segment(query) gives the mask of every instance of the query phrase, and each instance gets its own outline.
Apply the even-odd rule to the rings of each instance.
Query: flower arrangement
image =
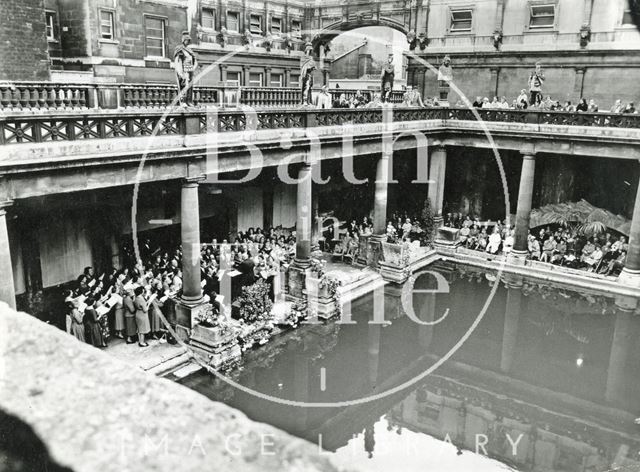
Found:
[[[310,270],[314,273],[315,273],[317,278],[321,280],[324,276],[326,271],[326,262],[318,258],[313,257],[310,259],[311,265],[311,266]]]
[[[238,299],[240,306],[240,318],[247,323],[252,323],[267,320],[271,313],[273,303],[269,297],[269,285],[265,282],[261,280],[252,285],[243,287],[241,295]]]
[[[204,326],[209,327],[214,327],[219,324],[218,319],[218,315],[217,311],[213,306],[209,304],[206,309],[201,311],[197,313],[195,318],[196,322]]]
[[[340,301],[340,294],[337,288],[342,285],[341,281],[335,278],[329,276],[325,274],[319,279],[319,288],[323,288],[326,287],[328,292],[331,296],[332,300],[335,305],[335,315],[342,315],[342,307]]]

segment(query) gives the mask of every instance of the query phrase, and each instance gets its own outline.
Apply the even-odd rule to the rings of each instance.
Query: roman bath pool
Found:
[[[496,470],[577,471],[640,470],[640,426],[634,422],[640,411],[640,316],[606,293],[587,293],[522,279],[497,282],[495,276],[469,268],[441,265],[431,268],[446,278],[450,290],[414,294],[415,315],[427,325],[417,323],[403,311],[401,286],[387,285],[384,290],[385,325],[369,323],[382,308],[374,306],[373,293],[351,302],[352,324],[306,325],[275,338],[269,343],[245,354],[241,366],[228,374],[230,379],[246,388],[247,392],[203,371],[178,381],[214,400],[238,408],[256,421],[268,423],[317,444],[339,463],[371,471]],[[495,293],[481,320],[468,338],[461,343],[494,289]],[[416,282],[416,288],[434,289],[435,276],[426,273]],[[458,345],[454,354],[426,376],[419,378]],[[280,399],[276,402],[254,396],[249,390]],[[343,406],[300,406],[307,403],[325,404],[340,402]],[[227,439],[229,453],[235,453],[233,436]],[[269,453],[267,439],[263,453]]]

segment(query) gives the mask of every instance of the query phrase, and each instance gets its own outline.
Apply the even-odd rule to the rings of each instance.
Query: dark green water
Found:
[[[367,402],[332,408],[307,408],[276,403],[237,389],[207,373],[197,373],[180,382],[203,394],[239,409],[253,419],[270,424],[321,445],[341,463],[377,471],[492,470],[581,471],[640,471],[640,427],[633,422],[640,414],[640,315],[620,309],[606,294],[580,293],[524,281],[523,288],[508,288],[501,282],[483,318],[455,354],[429,375],[398,392]],[[244,355],[242,368],[229,375],[241,385],[270,396],[298,402],[335,402],[356,401],[385,392],[415,378],[443,357],[474,323],[494,284],[481,272],[444,266],[437,269],[449,282],[449,293],[415,294],[414,308],[421,320],[436,320],[449,310],[445,320],[433,326],[418,325],[403,312],[400,286],[385,286],[384,314],[391,323],[385,326],[367,323],[373,316],[373,295],[368,295],[352,303],[353,325],[304,326]],[[423,276],[415,287],[433,287],[433,277]]]

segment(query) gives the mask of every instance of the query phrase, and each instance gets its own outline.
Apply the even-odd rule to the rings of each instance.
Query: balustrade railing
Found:
[[[91,85],[69,85],[46,82],[18,82],[4,83],[0,82],[0,110],[9,111],[36,110],[73,110],[93,108],[96,103],[95,88]]]
[[[612,128],[640,129],[640,114],[628,114],[547,112],[515,110],[470,110],[458,108],[424,108],[395,106],[391,108],[324,109],[304,108],[277,110],[258,110],[254,113],[245,113],[240,110],[218,109],[215,114],[201,110],[189,110],[167,113],[160,110],[145,109],[143,113],[126,110],[114,113],[92,112],[37,115],[20,115],[8,114],[0,117],[0,144],[30,143],[70,140],[103,139],[122,137],[150,136],[155,133],[161,135],[183,135],[197,130],[201,133],[210,132],[227,132],[266,129],[284,129],[353,124],[382,123],[385,112],[391,113],[394,122],[429,120],[460,121],[465,120],[476,121],[478,117],[485,122],[504,122],[540,125],[582,126]],[[146,96],[145,101],[150,106],[168,100],[169,93],[155,91]],[[131,98],[133,104],[141,98]]]
[[[281,108],[294,107],[301,103],[301,89],[295,88],[256,87],[252,88],[246,87],[240,88],[240,103],[246,105],[258,108]]]
[[[177,93],[177,86],[170,84],[128,84],[64,84],[45,82],[0,82],[0,111],[18,113],[27,111],[68,110],[139,108],[165,108],[174,103]],[[235,107],[240,104],[258,108],[290,108],[301,104],[301,91],[297,88],[265,87],[227,87],[195,86],[193,93],[193,101],[196,106],[216,105],[222,107]],[[350,101],[358,91],[353,89],[330,89],[332,100],[337,100],[342,94]],[[392,91],[390,103],[400,104],[403,99],[403,91]],[[370,90],[360,90],[367,102],[373,100],[375,92]]]

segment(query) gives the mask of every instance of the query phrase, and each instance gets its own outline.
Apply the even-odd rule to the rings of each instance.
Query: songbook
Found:
[[[111,308],[111,307],[106,305],[102,305],[97,308],[96,309],[97,314],[100,316],[102,316],[109,312],[109,311]]]
[[[204,288],[206,286],[207,282],[206,280],[202,280],[201,283],[201,288]]]
[[[96,280],[94,279],[90,281],[87,285],[88,287],[92,287],[96,284]]]

